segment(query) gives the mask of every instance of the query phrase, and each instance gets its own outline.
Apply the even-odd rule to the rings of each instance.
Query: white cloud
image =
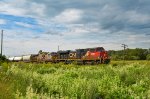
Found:
[[[43,4],[41,4],[33,2],[31,3],[30,4],[30,5],[26,13],[27,14],[31,15],[32,17],[39,18],[45,18],[46,16],[45,12],[46,10],[46,6]]]
[[[84,24],[64,24],[66,28],[66,31],[62,33],[63,35],[68,36],[77,37],[83,35],[85,35],[89,33],[95,32],[99,32],[99,28],[93,24],[88,25]]]
[[[142,24],[140,23],[145,23],[146,21],[146,23],[150,21],[150,15],[142,14],[135,11],[128,11],[123,15],[127,17],[129,22],[135,23],[139,24],[138,23]]]
[[[0,12],[6,14],[18,16],[29,16],[37,18],[42,17],[44,17],[45,13],[44,15],[45,8],[46,10],[45,5],[36,3],[34,2],[30,2],[26,0],[14,0],[10,1],[4,1],[6,2],[0,1],[0,5],[3,5],[1,6],[0,7]]]
[[[3,13],[13,15],[19,15],[20,16],[25,15],[26,9],[21,8],[16,5],[23,5],[21,4],[25,2],[22,2],[26,0],[24,0],[21,2],[18,1],[20,0],[15,0],[11,2],[10,1],[8,2],[2,2],[1,0],[0,5],[3,5],[1,6],[0,7],[0,12]],[[16,1],[16,2],[15,3],[15,1]]]
[[[61,13],[59,15],[55,16],[53,20],[54,22],[65,23],[69,23],[79,21],[82,17],[83,11],[82,11],[78,9],[67,9],[65,10]]]
[[[6,20],[0,19],[0,24],[6,24]]]
[[[33,25],[21,22],[15,22],[15,24],[25,27],[30,28],[35,27]]]

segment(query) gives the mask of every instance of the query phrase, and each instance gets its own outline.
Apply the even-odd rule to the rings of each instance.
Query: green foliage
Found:
[[[42,69],[38,69],[37,72],[38,73],[43,74],[47,74],[56,72],[56,68],[40,68]]]
[[[150,49],[145,49],[137,48],[135,49],[127,49],[124,51],[125,50],[113,51],[114,50],[109,51],[109,53],[111,57],[112,60],[124,60],[122,59],[129,60],[146,60],[146,57],[149,53],[150,55]]]
[[[13,91],[14,90],[12,90],[10,85],[6,82],[0,81],[0,98],[3,99],[13,99],[14,97],[13,93],[12,95]]]
[[[150,62],[148,61],[128,61],[124,62],[120,61],[112,61],[111,64],[106,65],[104,64],[97,65],[93,66],[89,65],[80,66],[72,65],[74,64],[65,65],[61,63],[59,64],[34,64],[22,63],[4,64],[7,65],[11,65],[11,67],[7,66],[8,67],[7,71],[3,71],[4,75],[2,76],[1,77],[1,81],[6,81],[9,85],[3,87],[10,88],[9,93],[13,92],[12,93],[11,96],[18,99],[50,99],[48,98],[55,99],[59,98],[62,99],[123,99],[146,98],[150,98],[150,75],[149,77],[150,71]]]
[[[150,60],[150,55],[149,53],[146,57],[147,60]]]
[[[1,56],[0,54],[0,65],[4,62],[8,62],[8,61],[5,55]]]

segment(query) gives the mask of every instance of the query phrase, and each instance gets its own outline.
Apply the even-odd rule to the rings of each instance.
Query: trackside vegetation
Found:
[[[141,98],[150,99],[150,61],[125,61],[127,62],[119,61],[113,61],[109,64],[105,65],[106,64],[94,65],[77,65],[73,64],[65,65],[63,63],[55,64],[41,64],[33,63],[35,64],[27,63],[2,63],[0,69],[0,97],[3,99],[143,99]]]
[[[110,56],[111,56],[111,60],[124,60],[122,59],[129,60],[150,60],[150,48],[148,49],[144,49],[140,48],[130,49],[129,48],[125,50],[119,50],[115,51],[113,50],[108,51]]]
[[[4,62],[7,62],[8,61],[5,55],[0,55],[0,64]]]

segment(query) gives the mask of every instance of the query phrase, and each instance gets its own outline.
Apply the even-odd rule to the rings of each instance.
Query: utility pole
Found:
[[[128,46],[126,44],[122,44],[121,48],[122,46],[124,50],[123,53],[123,60],[125,60],[125,50]]]
[[[3,48],[3,31],[2,29],[1,36],[1,56],[4,54],[2,53],[3,51],[2,52]]]
[[[58,46],[58,52],[59,50],[59,44]]]

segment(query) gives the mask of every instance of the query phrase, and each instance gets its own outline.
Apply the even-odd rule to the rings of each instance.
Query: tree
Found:
[[[123,53],[123,50],[117,50],[119,51],[110,50],[109,53],[110,57],[111,55],[112,60],[123,60],[121,59],[130,60],[146,60],[148,56],[146,55],[150,54],[150,49],[141,49],[143,48],[129,49],[130,48],[126,49]],[[124,58],[123,56],[124,54]]]
[[[146,57],[147,60],[150,60],[150,55],[149,53]]]
[[[41,50],[37,53],[41,54],[42,52],[42,50]]]
[[[8,61],[7,60],[7,59],[5,55],[1,56],[3,55],[0,55],[0,62]]]

